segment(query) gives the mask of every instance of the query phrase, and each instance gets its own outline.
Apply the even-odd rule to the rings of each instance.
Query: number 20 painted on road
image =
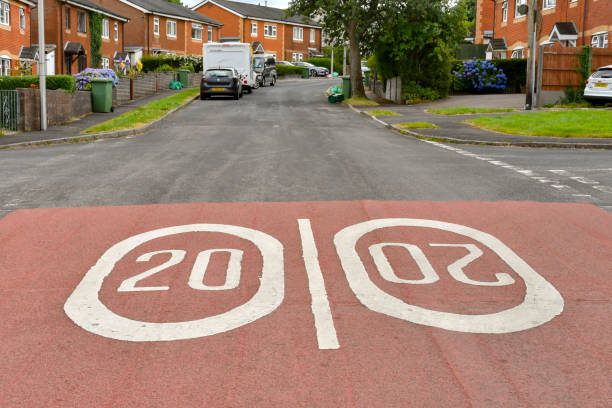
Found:
[[[253,229],[223,224],[192,224],[149,231],[123,240],[107,250],[81,281],[64,305],[65,312],[76,324],[88,331],[102,336],[125,341],[169,341],[210,336],[243,326],[271,313],[282,303],[284,296],[284,274],[283,245],[270,235]],[[334,243],[349,284],[356,296],[368,309],[414,323],[455,331],[475,333],[509,333],[533,328],[549,321],[562,312],[565,303],[559,292],[508,247],[492,235],[461,225],[432,220],[401,218],[371,220],[347,227],[335,234]],[[104,280],[123,257],[143,243],[159,238],[190,232],[218,232],[232,235],[252,242],[260,251],[263,261],[259,288],[255,295],[245,303],[224,313],[193,321],[160,323],[136,321],[119,315],[108,309],[100,300],[98,295]],[[412,227],[433,228],[461,235],[478,242],[496,253],[525,283],[526,291],[522,304],[503,311],[480,315],[465,315],[431,310],[408,304],[382,290],[372,282],[356,250],[357,240],[371,231],[391,227]],[[438,281],[439,277],[419,246],[405,243],[380,243],[369,246],[369,251],[382,278],[392,283],[429,284]],[[331,313],[310,220],[301,218],[298,223],[302,244],[303,257],[308,277],[319,349],[338,349],[339,344]],[[195,290],[229,290],[239,286],[243,251],[235,249],[209,249],[199,253],[193,266],[187,284]],[[502,286],[514,284],[514,279],[506,273],[497,273],[495,281],[486,282],[471,280],[462,269],[484,253],[474,244],[429,243],[434,247],[461,247],[467,249],[468,254],[447,266],[448,273],[456,280],[466,284],[484,286]],[[117,290],[123,292],[169,290],[167,286],[137,286],[138,282],[183,261],[186,251],[173,249],[146,253],[139,256],[136,262],[147,262],[157,254],[170,254],[170,259],[158,266],[124,280]],[[405,248],[414,259],[424,277],[415,280],[399,278],[392,268],[382,249],[391,246]],[[212,253],[225,252],[230,253],[224,285],[206,286],[203,281]]]

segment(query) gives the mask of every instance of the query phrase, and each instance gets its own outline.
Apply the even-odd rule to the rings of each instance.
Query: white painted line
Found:
[[[584,184],[599,184],[599,182],[584,177],[578,176],[570,177],[570,179],[571,179]]]
[[[314,316],[319,349],[339,349],[340,347],[334,325],[323,277],[318,258],[318,253],[311,226],[309,219],[298,219],[298,223],[302,244],[303,258],[309,282],[309,290],[311,295],[312,301],[311,309]]]
[[[572,194],[573,196],[580,197],[593,197],[589,194]]]
[[[592,185],[593,188],[603,192],[612,194],[612,187],[599,185]]]
[[[509,164],[501,161],[492,160],[490,161],[489,162],[489,163],[500,166],[508,165]]]
[[[552,183],[553,181],[545,177],[535,176],[530,178],[538,181],[542,183]]]
[[[535,173],[531,170],[517,170],[517,172],[523,174],[527,176],[531,176]]]
[[[570,173],[565,170],[550,170],[548,171],[558,175],[567,175]]]
[[[565,190],[570,189],[572,188],[566,185],[551,184],[551,187],[561,190]]]

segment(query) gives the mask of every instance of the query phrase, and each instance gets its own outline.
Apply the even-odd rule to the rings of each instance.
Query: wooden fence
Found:
[[[563,97],[565,89],[570,88],[579,89],[581,86],[581,75],[577,72],[579,65],[579,55],[582,51],[582,47],[563,47],[557,43],[552,46],[540,46],[538,55],[537,88],[537,105],[542,106],[548,103],[555,102]],[[612,51],[607,49],[592,48],[591,63],[592,71],[594,71],[599,67],[607,65],[612,65]]]

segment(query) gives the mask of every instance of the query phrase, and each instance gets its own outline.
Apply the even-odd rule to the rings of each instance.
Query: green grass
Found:
[[[457,107],[453,108],[443,108],[429,109],[425,112],[440,115],[447,115],[445,116],[454,115],[461,115],[472,114],[489,113],[512,112],[516,111],[514,109],[506,108],[486,108],[464,107]]]
[[[375,109],[373,110],[369,110],[368,113],[374,116],[401,116],[401,115],[395,112],[388,110]]]
[[[171,110],[178,108],[198,94],[200,92],[199,88],[195,88],[176,93],[172,95],[149,103],[132,111],[127,112],[117,117],[91,127],[81,132],[82,134],[114,131],[139,128],[163,116]]]
[[[350,104],[354,106],[379,106],[379,104],[378,103],[367,98],[350,98],[346,100],[343,102]]]
[[[428,122],[407,122],[403,123],[399,123],[394,125],[397,126],[402,129],[419,129],[434,128],[438,128],[440,127],[436,125]]]
[[[547,136],[569,138],[612,138],[612,110],[567,110],[565,111],[555,111],[532,113],[526,113],[506,116],[486,117],[475,118],[464,122],[481,128],[505,133],[532,136]]]

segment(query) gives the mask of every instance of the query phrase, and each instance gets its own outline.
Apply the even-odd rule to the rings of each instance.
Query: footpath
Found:
[[[113,112],[107,113],[92,113],[66,124],[48,127],[47,131],[38,131],[22,132],[10,135],[0,136],[0,149],[7,148],[14,148],[52,144],[69,143],[94,140],[104,138],[112,138],[125,136],[142,133],[151,129],[170,115],[193,101],[191,100],[182,106],[169,112],[161,118],[142,127],[137,129],[124,130],[99,133],[95,133],[81,134],[81,132],[93,126],[104,122],[145,105],[153,101],[161,99],[183,91],[190,88],[178,90],[170,90],[147,97],[141,98],[121,106],[115,107]]]
[[[583,148],[612,149],[612,139],[600,138],[567,138],[515,135],[496,132],[482,129],[471,126],[462,122],[476,117],[487,116],[512,115],[518,113],[525,113],[524,108],[525,94],[466,95],[454,96],[438,101],[413,105],[399,105],[385,102],[372,93],[367,92],[367,97],[378,102],[381,106],[367,107],[356,107],[349,105],[352,110],[365,116],[397,132],[423,139],[432,140],[445,143],[528,147]],[[493,113],[447,116],[427,113],[426,110],[436,108],[452,108],[454,107],[512,108],[518,111],[510,113]],[[404,130],[395,125],[399,123],[423,121],[435,124],[439,128]],[[390,110],[400,116],[375,116],[368,112],[379,109]]]

